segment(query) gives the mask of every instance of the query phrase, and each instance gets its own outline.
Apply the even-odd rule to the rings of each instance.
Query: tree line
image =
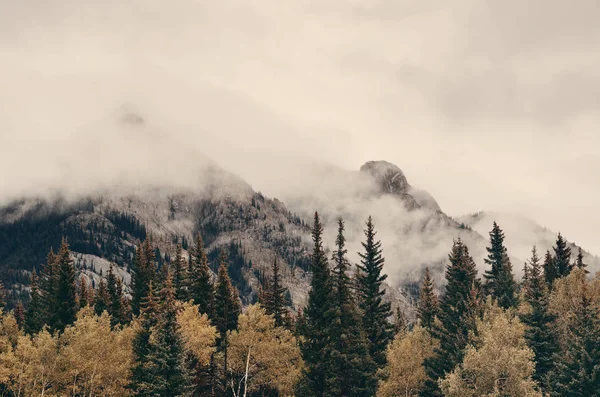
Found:
[[[500,228],[495,222],[490,233],[483,277],[479,279],[475,263],[462,239],[455,240],[449,254],[443,290],[439,295],[428,268],[424,272],[417,309],[417,322],[409,324],[399,306],[394,314],[386,299],[383,249],[370,216],[366,223],[359,263],[353,267],[348,258],[344,220],[337,220],[338,233],[330,256],[326,253],[321,220],[316,212],[312,228],[311,283],[307,305],[297,315],[288,310],[279,261],[273,259],[269,276],[263,278],[257,303],[242,310],[240,297],[228,274],[228,257],[222,249],[217,274],[213,275],[201,235],[197,236],[186,255],[178,243],[169,265],[159,266],[151,236],[136,246],[128,294],[113,268],[96,286],[83,276],[77,279],[68,243],[64,238],[57,254],[51,250],[39,275],[32,272],[30,298],[26,308],[21,302],[0,319],[0,394],[8,396],[44,395],[49,396],[343,396],[600,396],[600,278],[590,279],[580,249],[574,261],[568,243],[559,233],[555,246],[541,260],[535,247],[523,269],[524,279],[517,283]]]

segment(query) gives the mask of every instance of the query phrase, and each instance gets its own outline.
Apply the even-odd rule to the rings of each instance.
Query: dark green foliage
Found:
[[[332,291],[332,304],[329,308],[330,312],[327,317],[331,319],[327,344],[322,359],[328,367],[326,375],[326,384],[324,396],[374,396],[377,383],[376,373],[377,368],[369,353],[369,342],[362,328],[362,320],[352,296],[350,288],[350,279],[347,273],[349,265],[346,254],[343,219],[338,220],[338,235],[336,239],[336,250],[333,254],[332,259],[335,265],[331,275]]]
[[[525,337],[529,346],[534,353],[535,369],[534,378],[545,389],[548,374],[552,370],[554,363],[553,355],[557,352],[558,347],[553,328],[553,324],[555,317],[548,311],[549,303],[549,292],[542,271],[536,248],[534,247],[532,251],[532,256],[529,261],[528,272],[528,277],[523,286],[524,290],[524,299],[531,307],[531,311],[521,316],[521,319],[527,327]]]
[[[383,282],[387,279],[387,275],[382,273],[384,262],[381,245],[381,241],[375,239],[376,233],[371,217],[369,215],[364,232],[366,240],[362,244],[364,252],[359,253],[362,263],[358,265],[357,280],[357,285],[359,300],[359,304],[363,314],[362,319],[363,327],[369,341],[369,353],[379,368],[384,367],[386,360],[386,348],[393,336],[393,326],[388,319],[392,315],[390,303],[383,300],[384,293]]]
[[[439,313],[439,302],[434,290],[434,286],[428,266],[425,270],[425,275],[421,286],[418,306],[417,311],[417,317],[420,321],[420,325],[426,329],[431,330],[434,324],[435,320]]]
[[[241,312],[241,307],[237,291],[232,285],[227,270],[227,257],[223,250],[220,256],[220,263],[215,291],[214,315],[214,319],[213,323],[221,336],[224,337],[227,331],[233,330],[237,328],[238,317]]]
[[[579,247],[578,252],[574,266],[580,269],[584,269],[585,273],[588,274],[590,273],[588,272],[590,271],[586,270],[587,266],[588,265],[583,262],[583,252],[581,248],[580,249]]]
[[[140,304],[147,294],[150,283],[158,284],[157,265],[155,261],[155,252],[150,240],[146,239],[142,245],[138,246],[131,272],[131,281],[132,299],[131,303],[133,315],[137,315],[140,311]]]
[[[58,290],[59,270],[56,260],[56,256],[51,248],[47,255],[46,263],[42,267],[41,277],[39,280],[39,286],[42,305],[42,315],[45,319],[45,322],[51,327],[53,327],[57,320],[57,315],[56,311]]]
[[[170,275],[168,276],[164,287],[160,292],[160,302],[158,320],[156,325],[152,332],[152,338],[150,344],[150,350],[148,354],[147,376],[151,379],[149,396],[182,396],[191,389],[191,379],[185,364],[185,352],[177,321],[177,309],[175,293]]]
[[[557,278],[561,278],[567,276],[571,271],[573,267],[571,263],[571,250],[567,242],[559,232],[556,242],[556,244],[553,248],[554,253],[553,258],[557,274]]]
[[[118,324],[125,324],[127,321],[125,310],[123,306],[123,287],[121,279],[117,277],[114,273],[112,264],[111,264],[107,278],[107,288],[110,306],[109,305],[108,311],[111,317],[111,324],[114,326]]]
[[[407,329],[407,323],[406,318],[400,306],[397,306],[396,309],[394,317],[394,334],[397,334],[403,332]]]
[[[272,267],[272,275],[269,282],[265,283],[264,298],[262,303],[266,313],[273,316],[275,321],[275,326],[285,326],[288,322],[288,314],[285,297],[286,288],[283,287],[281,283],[281,272],[277,258],[275,258]]]
[[[505,309],[518,306],[518,299],[516,294],[517,286],[512,273],[512,266],[504,242],[505,237],[503,232],[495,221],[492,230],[489,234],[490,238],[490,245],[487,249],[488,255],[484,260],[486,264],[490,265],[491,269],[486,270],[484,274],[485,283],[484,284],[484,289],[487,295],[491,296],[493,300],[497,302],[499,306]]]
[[[53,328],[62,331],[68,325],[72,324],[75,320],[78,309],[77,298],[77,292],[75,280],[75,271],[68,243],[64,239],[55,260],[57,266],[58,274],[58,282],[56,300],[56,306],[54,310],[56,311],[56,321]]]
[[[148,293],[143,299],[140,306],[139,327],[133,341],[133,347],[134,359],[130,381],[128,387],[134,396],[145,397],[149,397],[154,396],[153,392],[153,377],[149,370],[151,363],[152,346],[150,340],[151,335],[154,328],[158,324],[159,300],[154,291],[152,283],[148,286]]]
[[[552,389],[551,396],[596,397],[600,396],[600,319],[598,309],[591,301],[587,289],[587,285],[584,285],[581,300],[573,313],[575,320],[570,330],[572,337],[565,351],[556,356],[556,368],[552,375]]]
[[[38,284],[38,277],[34,270],[31,276],[31,291],[30,295],[31,297],[26,314],[25,327],[25,331],[30,334],[38,333],[42,328],[45,322],[45,310]]]
[[[0,280],[0,313],[2,313],[2,312],[6,306],[6,296],[4,286],[2,282]]]
[[[24,327],[25,321],[25,310],[22,302],[20,301],[19,301],[16,306],[13,312],[13,314],[18,325],[21,330]]]
[[[546,251],[544,262],[543,264],[544,274],[545,281],[549,288],[551,288],[555,279],[558,278],[558,274],[555,263],[550,251]]]
[[[106,281],[103,278],[99,283],[98,287],[97,287],[95,292],[94,307],[95,312],[99,317],[104,311],[109,312],[111,304],[111,300],[109,294]]]
[[[93,292],[88,285],[85,277],[80,277],[78,297],[79,297],[79,305],[81,309],[89,305],[93,305]]]
[[[212,281],[212,277],[202,239],[201,235],[197,234],[196,243],[192,251],[192,259],[189,270],[189,294],[194,304],[199,305],[199,309],[200,313],[207,313],[210,318],[214,313],[214,287]]]
[[[304,311],[302,318],[297,326],[297,331],[304,339],[300,345],[303,358],[306,365],[301,379],[297,387],[296,397],[323,396],[326,386],[326,376],[328,363],[323,358],[322,354],[328,342],[328,329],[332,325],[327,313],[331,313],[331,283],[328,262],[324,251],[322,238],[323,228],[317,213],[315,211],[312,237],[314,245],[311,264],[312,277],[307,306]]]
[[[178,244],[177,243],[175,257],[172,265],[173,269],[173,285],[175,289],[177,299],[181,301],[189,301],[189,286],[190,282],[187,263],[184,260],[182,251],[183,249],[182,245]]]
[[[439,315],[440,323],[433,328],[432,333],[439,341],[440,345],[434,352],[434,356],[425,360],[424,365],[428,379],[420,393],[422,397],[437,396],[442,396],[437,381],[455,368],[457,364],[462,362],[464,350],[470,340],[470,333],[476,331],[476,320],[481,311],[480,292],[480,285],[475,264],[465,244],[459,239],[454,242],[452,250],[449,256],[449,263],[446,268],[446,286],[445,291],[440,300],[440,310]]]

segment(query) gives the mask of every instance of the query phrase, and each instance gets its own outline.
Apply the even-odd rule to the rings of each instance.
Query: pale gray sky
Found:
[[[600,255],[600,210],[600,3],[596,0],[489,0],[318,0],[219,0],[78,0],[0,0],[0,178],[3,198],[68,185],[85,188],[119,178],[158,179],[191,174],[199,152],[205,152],[269,195],[285,195],[281,186],[293,187],[289,180],[303,173],[290,158],[306,156],[352,170],[368,160],[385,159],[400,166],[412,184],[430,191],[447,213],[453,215],[485,209],[523,213]],[[142,133],[114,127],[106,121],[123,104],[135,104],[151,126]]]

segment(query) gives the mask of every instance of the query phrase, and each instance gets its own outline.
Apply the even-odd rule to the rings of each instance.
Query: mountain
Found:
[[[266,197],[240,178],[214,165],[203,167],[199,182],[188,187],[159,185],[122,185],[91,191],[87,195],[22,198],[0,208],[0,276],[7,286],[13,286],[8,296],[14,300],[21,293],[26,295],[29,273],[34,268],[39,270],[50,248],[57,249],[63,235],[69,240],[78,271],[95,284],[106,274],[111,263],[116,264],[116,271],[127,283],[136,245],[147,237],[152,237],[161,266],[169,263],[178,241],[188,251],[196,233],[201,233],[208,248],[211,267],[216,271],[218,250],[225,249],[229,256],[231,276],[245,304],[256,301],[260,280],[269,273],[270,265],[276,256],[282,265],[284,285],[289,289],[288,301],[296,310],[305,304],[310,283],[309,265],[311,248],[310,225],[314,211],[318,210],[324,223],[326,243],[333,244],[336,232],[335,221],[340,216],[346,220],[349,260],[357,262],[363,236],[364,223],[369,215],[373,217],[386,260],[385,270],[389,276],[388,300],[408,307],[416,296],[424,268],[430,266],[436,285],[442,286],[446,259],[455,238],[465,240],[482,272],[488,231],[495,218],[505,230],[511,257],[518,272],[534,240],[542,250],[552,245],[555,236],[552,232],[534,228],[534,223],[513,228],[513,223],[488,213],[454,219],[445,213],[430,194],[411,185],[400,168],[386,161],[369,161],[357,171],[348,171],[333,167],[317,167],[308,188],[287,194],[283,201]],[[537,230],[538,239],[522,239],[524,229]],[[586,256],[592,266],[597,264],[597,258]]]
[[[505,233],[506,237],[505,243],[512,256],[519,258],[517,262],[513,261],[513,266],[516,273],[520,275],[524,261],[528,259],[531,255],[531,250],[535,244],[541,257],[549,249],[552,253],[552,248],[555,244],[557,237],[557,232],[549,230],[549,229],[540,225],[527,217],[515,214],[495,212],[477,212],[479,213],[465,215],[455,218],[460,222],[470,227],[475,231],[483,235],[489,232],[490,225],[495,221],[499,224]],[[592,254],[573,242],[569,241],[574,260],[579,248],[581,248],[584,256],[584,262],[593,270],[600,268],[600,257]],[[568,239],[569,236],[563,236]]]

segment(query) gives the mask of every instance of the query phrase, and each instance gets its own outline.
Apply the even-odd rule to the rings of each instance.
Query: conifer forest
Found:
[[[540,253],[532,246],[530,259],[523,265],[523,279],[517,282],[504,242],[505,234],[495,221],[489,233],[485,272],[480,275],[466,244],[458,237],[449,249],[443,286],[436,286],[428,268],[424,271],[416,305],[416,317],[411,321],[399,306],[395,311],[385,297],[384,249],[371,218],[366,221],[359,264],[348,261],[344,219],[338,219],[336,239],[326,254],[321,218],[315,212],[311,231],[313,248],[310,257],[311,284],[306,307],[293,313],[286,300],[280,266],[275,258],[262,281],[256,302],[244,306],[228,272],[228,257],[225,249],[215,258],[217,269],[215,277],[200,233],[188,246],[189,256],[178,242],[170,262],[159,267],[151,235],[138,242],[132,264],[129,294],[111,266],[105,278],[95,285],[76,275],[68,240],[64,238],[56,252],[51,249],[39,274],[32,272],[28,302],[19,301],[11,310],[4,308],[0,325],[0,392],[7,396],[384,396],[600,396],[600,279],[587,270],[581,252],[573,254],[560,233],[551,252]]]

